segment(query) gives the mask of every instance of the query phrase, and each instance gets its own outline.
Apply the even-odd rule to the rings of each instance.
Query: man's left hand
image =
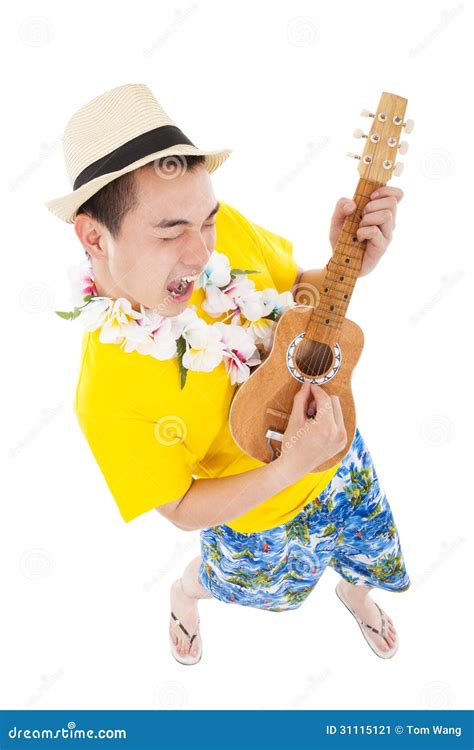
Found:
[[[404,194],[402,190],[398,188],[385,186],[379,188],[371,194],[371,198],[363,210],[363,216],[356,234],[359,241],[367,240],[361,269],[358,275],[360,277],[368,274],[373,270],[382,257],[391,241],[393,231],[395,227],[397,207]],[[329,239],[334,252],[345,218],[355,211],[356,205],[351,199],[341,198],[337,203],[331,222]]]

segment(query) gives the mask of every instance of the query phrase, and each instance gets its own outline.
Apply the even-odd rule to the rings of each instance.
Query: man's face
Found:
[[[201,273],[215,247],[216,238],[215,219],[216,200],[208,171],[201,165],[191,171],[178,166],[174,176],[165,172],[161,173],[151,164],[148,168],[136,171],[135,175],[138,204],[124,215],[118,238],[113,238],[107,231],[103,238],[105,247],[108,271],[114,286],[125,296],[165,316],[177,315],[187,307],[192,290],[192,284],[181,300],[174,296],[167,287],[176,279],[187,276],[196,276]]]

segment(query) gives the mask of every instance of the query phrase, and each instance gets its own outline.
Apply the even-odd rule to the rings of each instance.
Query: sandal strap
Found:
[[[198,628],[197,628],[195,633],[191,636],[188,630],[184,627],[180,621],[176,616],[173,611],[171,611],[171,615],[174,620],[175,620],[177,624],[190,640],[190,644],[191,646],[194,639],[198,634],[199,632],[199,619],[198,622]]]
[[[385,639],[386,631],[386,621],[383,610],[380,607],[375,601],[374,603],[380,612],[382,625],[380,630],[377,629],[366,623],[361,620],[361,623],[366,627],[370,629],[374,632],[381,637]]]

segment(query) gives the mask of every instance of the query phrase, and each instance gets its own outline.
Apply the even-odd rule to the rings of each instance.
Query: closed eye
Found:
[[[167,238],[158,238],[161,239],[163,241],[171,241],[176,240],[183,236],[184,235],[178,235],[177,237]],[[216,226],[215,222],[203,226],[206,228],[212,228]]]

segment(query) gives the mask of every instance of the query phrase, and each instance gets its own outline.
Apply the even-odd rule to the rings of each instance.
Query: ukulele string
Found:
[[[353,214],[346,217],[342,229],[345,233],[355,235],[360,222],[358,219],[359,207],[357,204],[357,200],[355,200],[356,205],[356,209]],[[319,365],[318,371],[322,373],[326,372],[333,357],[333,350],[325,340],[325,331],[323,335],[318,343],[330,347],[324,353],[322,360]],[[320,355],[318,351],[314,356],[311,354],[309,361],[309,372],[311,373]],[[356,197],[368,198],[366,197],[365,192],[361,193],[355,193]],[[353,260],[357,259],[348,253],[346,256]],[[334,285],[334,280],[329,280],[328,285]],[[345,269],[346,276],[348,269]],[[330,332],[328,329],[328,333],[330,336]],[[323,315],[322,310],[320,315]],[[335,270],[333,273],[337,273]],[[355,277],[354,282],[357,277]]]
[[[344,220],[343,226],[341,232],[345,230],[348,234],[350,232],[355,237],[360,224],[361,218],[359,221],[358,216],[360,208],[358,204],[357,198],[367,198],[368,203],[370,200],[370,193],[368,197],[365,192],[365,184],[361,193],[355,192],[356,200],[354,201],[356,204],[356,210]],[[325,352],[323,360],[321,364],[321,372],[324,373],[328,368],[333,356],[333,351],[331,346],[329,350]],[[359,179],[359,185],[362,179],[369,183],[372,183],[371,175],[374,165],[374,160],[372,160],[367,170],[367,176]],[[318,353],[314,357],[310,354],[310,363],[309,372],[311,372],[318,358]],[[293,392],[293,398],[300,389],[302,385],[297,385]],[[364,253],[367,244],[367,240],[365,240],[361,243]],[[348,253],[347,256],[353,260],[357,259]],[[328,286],[332,285],[334,289],[334,281],[328,282]],[[328,342],[323,340],[324,341],[318,342],[329,346]],[[357,280],[358,276],[357,275],[353,281]],[[325,276],[329,276],[327,272]],[[345,229],[347,223],[347,229]]]

